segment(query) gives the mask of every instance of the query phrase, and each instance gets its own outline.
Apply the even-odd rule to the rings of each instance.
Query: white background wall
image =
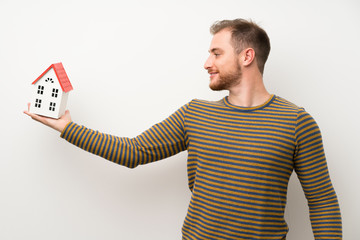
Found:
[[[1,102],[0,217],[0,239],[88,239],[165,239],[180,239],[182,224],[190,197],[187,186],[186,153],[182,153],[169,159],[130,170],[85,152],[60,139],[58,133],[35,122],[22,113],[31,94],[31,82],[51,64],[62,61],[74,87],[67,103],[75,122],[115,135],[133,137],[166,117],[178,108],[194,98],[215,100],[225,96],[226,92],[215,93],[208,89],[208,76],[203,67],[210,41],[209,26],[218,19],[251,18],[268,31],[272,44],[272,50],[265,71],[265,81],[269,91],[302,106],[315,117],[322,131],[331,177],[340,201],[343,219],[344,239],[349,240],[359,239],[359,153],[359,110],[360,4],[358,0],[290,1],[190,0],[77,1],[73,0],[51,1],[28,1],[0,0],[0,60]],[[286,216],[290,229],[288,240],[313,239],[308,217],[306,201],[297,179],[294,174],[290,182]]]

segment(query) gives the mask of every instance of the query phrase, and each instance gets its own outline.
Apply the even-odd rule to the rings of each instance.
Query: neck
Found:
[[[266,102],[271,96],[266,89],[263,82],[262,75],[260,74],[250,77],[242,76],[240,83],[230,89],[229,90],[229,95],[228,99],[230,103],[237,106],[246,107],[253,107],[258,106]]]

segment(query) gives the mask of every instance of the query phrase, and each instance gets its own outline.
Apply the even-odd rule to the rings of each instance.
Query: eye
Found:
[[[220,56],[220,54],[218,53],[214,53],[215,58],[216,57]]]

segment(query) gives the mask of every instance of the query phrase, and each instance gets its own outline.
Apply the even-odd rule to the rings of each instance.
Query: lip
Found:
[[[209,72],[210,76],[211,79],[218,75],[218,72]]]

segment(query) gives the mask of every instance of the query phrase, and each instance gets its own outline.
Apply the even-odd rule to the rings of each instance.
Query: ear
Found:
[[[255,50],[252,48],[247,48],[243,50],[240,57],[240,60],[243,66],[248,66],[254,61],[255,57]]]

